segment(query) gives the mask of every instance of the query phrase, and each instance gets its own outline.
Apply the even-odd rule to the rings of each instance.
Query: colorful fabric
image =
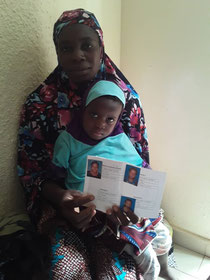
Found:
[[[60,228],[56,231],[54,244],[52,248],[52,254],[53,260],[50,275],[51,279],[60,279],[64,280],[75,279],[87,280],[92,279],[105,279],[110,280],[114,279],[119,280],[135,280],[133,279],[143,280],[140,273],[137,277],[133,259],[129,255],[125,254],[119,257],[116,253],[113,253],[108,249],[98,240],[93,242],[91,239],[86,240],[84,239],[73,231],[65,231]]]
[[[151,222],[149,219],[143,219],[141,222],[134,225],[128,226],[121,226],[120,229],[120,239],[125,241],[128,242],[134,246],[134,252],[137,256],[143,253],[146,247],[155,239],[157,235]]]
[[[60,33],[62,29],[68,25],[79,24],[84,24],[90,27],[97,32],[100,41],[102,46],[104,46],[103,36],[103,32],[94,14],[88,11],[81,9],[76,9],[74,10],[66,11],[62,13],[62,14],[55,24],[54,26],[53,37],[54,42],[55,46],[57,46],[58,38]]]

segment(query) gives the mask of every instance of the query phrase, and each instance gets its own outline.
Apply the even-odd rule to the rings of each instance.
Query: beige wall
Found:
[[[150,143],[151,164],[154,169],[167,171],[167,182],[162,205],[165,210],[168,220],[175,226],[206,238],[210,238],[210,103],[210,1],[184,0],[169,1],[165,0],[122,0],[122,31],[121,68],[128,78],[140,93],[146,118]]]
[[[64,10],[79,8],[85,8],[95,13],[104,31],[106,47],[107,52],[119,66],[120,54],[121,0],[93,0],[89,1],[71,0],[36,0],[7,0],[0,3],[0,36],[1,41],[0,46],[1,61],[0,66],[0,145],[1,150],[0,159],[0,215],[22,207],[22,202],[20,189],[16,175],[16,147],[18,123],[20,110],[26,96],[42,82],[53,69],[56,65],[56,58],[52,38],[52,34],[53,24]]]

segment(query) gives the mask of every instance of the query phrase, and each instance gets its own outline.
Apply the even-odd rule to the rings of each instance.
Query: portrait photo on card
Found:
[[[90,160],[89,158],[88,162],[87,175],[89,177],[98,178],[96,179],[101,179],[102,169],[102,161],[94,160]]]
[[[134,166],[128,165],[126,165],[124,177],[124,182],[126,182],[133,185],[137,186],[138,184],[140,173],[140,168]]]
[[[128,212],[128,210],[131,210],[133,213],[134,211],[136,199],[129,197],[125,196],[121,196],[120,207],[121,210],[125,212]]]

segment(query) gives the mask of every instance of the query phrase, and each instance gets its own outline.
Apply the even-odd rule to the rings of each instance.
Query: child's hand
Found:
[[[123,225],[123,226],[127,226],[130,223],[135,224],[137,223],[139,219],[128,207],[124,207],[123,210],[123,212],[117,205],[113,205],[112,208],[108,209],[107,208],[106,214],[107,212],[108,217],[112,222],[118,226]]]

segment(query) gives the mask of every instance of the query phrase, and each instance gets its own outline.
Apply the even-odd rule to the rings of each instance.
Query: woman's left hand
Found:
[[[107,218],[112,221],[115,225],[119,227],[121,225],[126,226],[130,224],[130,223],[135,224],[137,223],[139,219],[138,216],[133,213],[128,207],[124,207],[122,212],[119,206],[115,205],[113,205],[112,208],[107,209],[106,214],[107,212]]]

